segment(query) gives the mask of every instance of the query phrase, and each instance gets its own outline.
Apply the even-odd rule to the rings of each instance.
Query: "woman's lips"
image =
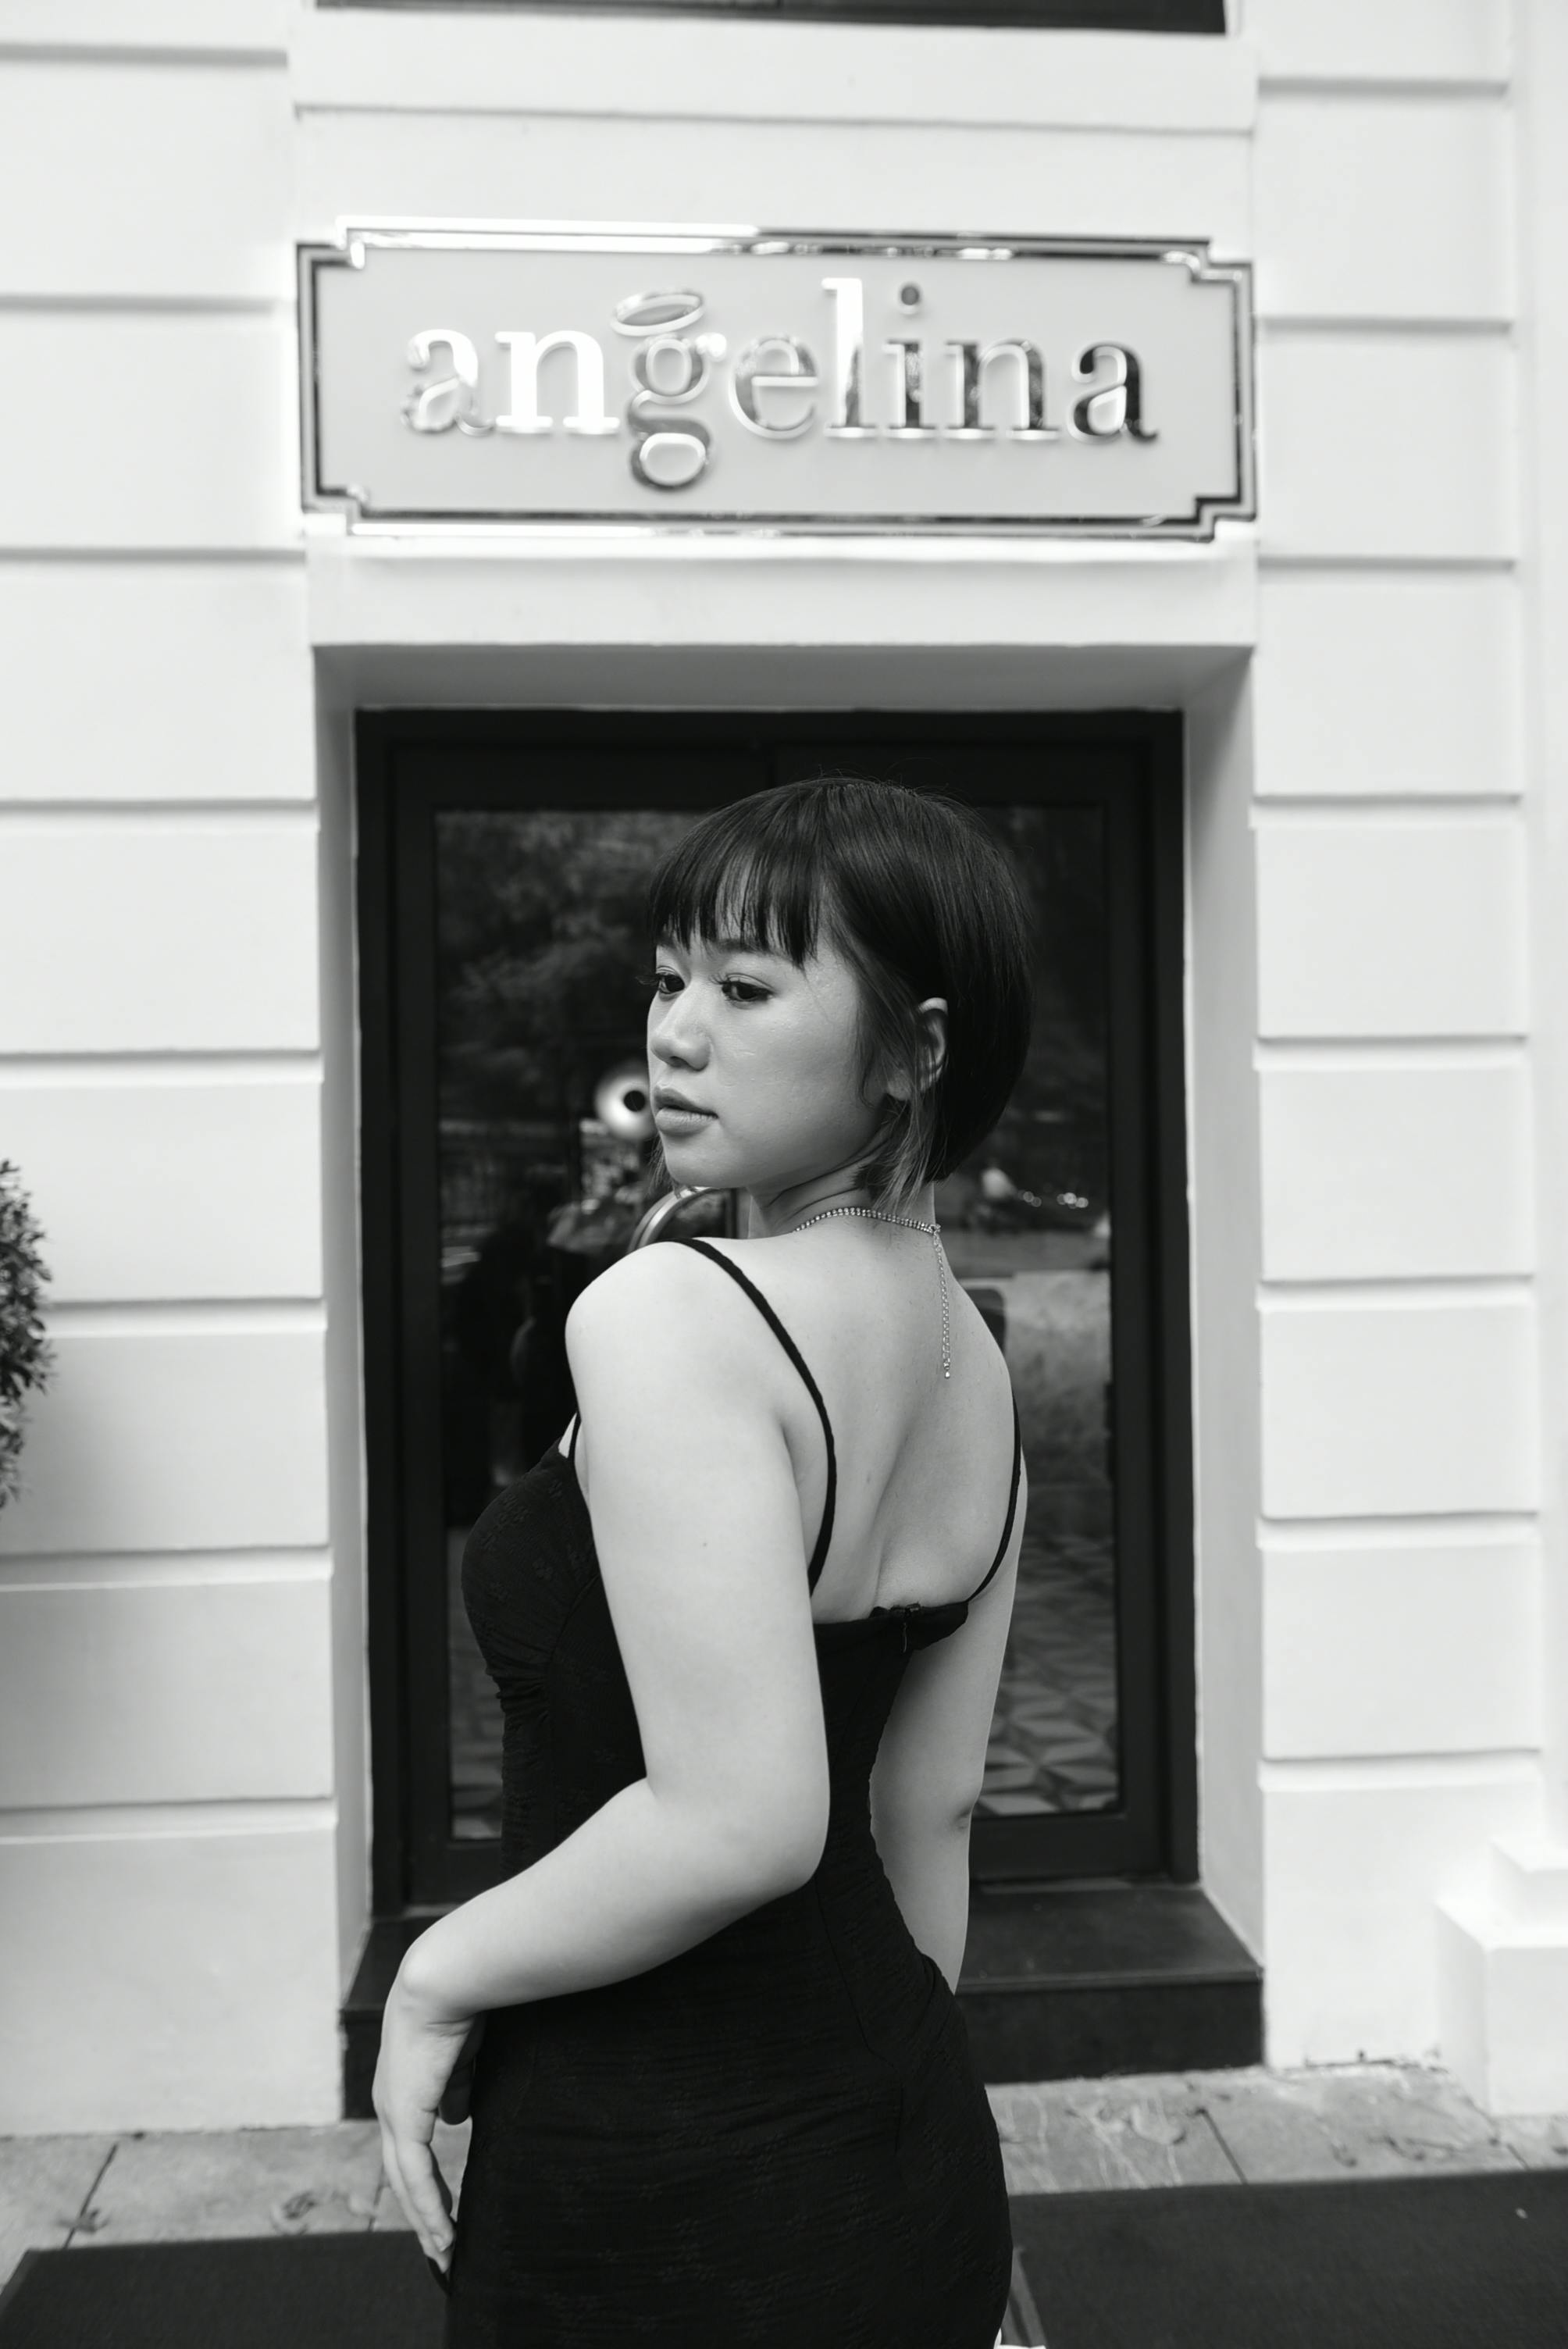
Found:
[[[654,1112],[655,1123],[662,1130],[676,1133],[692,1132],[711,1119],[715,1112],[680,1108],[671,1104],[656,1107]]]

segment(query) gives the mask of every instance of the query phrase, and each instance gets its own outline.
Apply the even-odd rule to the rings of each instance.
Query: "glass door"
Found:
[[[373,1680],[377,1909],[464,1898],[499,1872],[499,1710],[462,1611],[459,1569],[469,1529],[490,1499],[559,1440],[574,1409],[562,1330],[573,1299],[628,1245],[651,1200],[641,894],[649,869],[705,807],[801,775],[853,771],[932,784],[971,801],[1012,856],[1037,910],[1037,1015],[1026,1068],[998,1128],[936,1191],[948,1258],[1008,1357],[1031,1483],[1016,1609],[971,1849],[975,1876],[995,1880],[1167,1870],[1180,1805],[1171,1739],[1170,1580],[1191,1573],[1180,1529],[1158,1524],[1162,1296],[1157,1236],[1172,1219],[1160,1144],[1161,1076],[1153,984],[1161,935],[1153,721],[921,721],[525,719],[498,720],[366,720],[360,813],[366,1012],[366,1226],[394,1239],[395,1280],[366,1282],[366,1330],[387,1337],[386,1376],[371,1383]],[[673,1210],[681,1230],[737,1231],[738,1195],[710,1193]]]

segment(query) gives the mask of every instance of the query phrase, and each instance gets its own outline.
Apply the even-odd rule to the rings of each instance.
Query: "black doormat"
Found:
[[[1568,2349],[1568,2168],[1246,2186],[1210,2185],[1011,2197],[1016,2285],[1010,2318],[1028,2328],[1003,2338],[1046,2349]]]
[[[1003,2341],[1030,2349],[1563,2349],[1568,2341],[1568,2169],[1259,2186],[1200,2186],[1012,2197],[1016,2275]],[[397,2232],[94,2247],[27,2252],[0,2298],[0,2349],[440,2349],[445,2302],[411,2234]],[[946,2344],[910,2342],[909,2349],[946,2349]]]
[[[441,2349],[446,2302],[412,2234],[399,2230],[73,2248],[26,2252],[0,2298],[0,2349]]]

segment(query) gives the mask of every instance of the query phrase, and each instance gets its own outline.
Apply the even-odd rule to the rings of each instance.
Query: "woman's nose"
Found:
[[[693,1004],[690,989],[666,1003],[650,1037],[650,1058],[662,1059],[677,1058],[688,1065],[694,1057],[706,1051],[707,1040],[701,1010]]]

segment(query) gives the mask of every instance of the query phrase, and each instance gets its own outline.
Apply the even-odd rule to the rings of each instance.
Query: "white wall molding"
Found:
[[[287,57],[289,22],[306,0],[136,0],[133,7],[124,0],[8,0],[0,29],[0,56],[32,58],[55,57],[73,62],[108,59],[117,64],[223,63],[242,67],[261,63],[273,66]]]
[[[1568,2107],[1568,1454],[1562,1435],[1568,1389],[1568,1241],[1560,1206],[1568,1158],[1568,960],[1561,907],[1568,862],[1568,688],[1561,653],[1568,614],[1568,479],[1560,429],[1560,385],[1568,346],[1568,159],[1562,130],[1568,93],[1568,16],[1559,0],[1515,0],[1510,14],[1522,57],[1516,164],[1522,309],[1521,401],[1524,472],[1521,533],[1526,688],[1532,980],[1541,1009],[1536,1043],[1538,1188],[1550,1211],[1541,1216],[1541,1333],[1538,1385],[1546,1428],[1542,1514],[1543,1624],[1538,1656],[1544,1713],[1538,1817],[1524,1835],[1493,1834],[1484,1878],[1439,1898],[1436,1909],[1444,2055],[1470,2095],[1494,2114],[1560,2112]]]
[[[139,1086],[150,1081],[201,1087],[214,1081],[225,1084],[285,1085],[322,1075],[323,1055],[319,1050],[281,1048],[272,1050],[258,1049],[225,1053],[194,1049],[188,1052],[153,1050],[116,1053],[8,1053],[0,1055],[0,1088]]]
[[[1507,76],[1445,78],[1408,74],[1375,78],[1262,71],[1257,78],[1260,107],[1274,99],[1323,98],[1350,105],[1394,100],[1418,104],[1424,101],[1506,98],[1511,88]]]
[[[1384,1516],[1257,1517],[1256,1538],[1259,1546],[1280,1551],[1338,1551],[1344,1548],[1405,1547],[1418,1541],[1423,1547],[1493,1546],[1508,1551],[1536,1532],[1538,1520],[1534,1510],[1432,1515],[1390,1513]]]
[[[1259,1785],[1265,1790],[1351,1794],[1382,1788],[1424,1788],[1489,1784],[1516,1785],[1532,1783],[1536,1770],[1535,1749],[1528,1745],[1474,1753],[1437,1752],[1422,1754],[1276,1757],[1263,1759],[1258,1765]]]
[[[1511,69],[1511,26],[1505,0],[1232,0],[1230,16],[1256,49],[1263,85],[1271,88],[1326,85],[1341,91],[1384,95],[1392,89],[1479,87],[1488,90],[1506,83]]]
[[[312,1796],[218,1800],[0,1808],[0,1845],[64,1840],[105,1840],[119,1843],[133,1839],[318,1833],[335,1823],[335,1806],[332,1797]]]
[[[161,1555],[155,1552],[85,1552],[75,1557],[18,1555],[0,1558],[0,1590],[121,1589],[228,1585],[324,1583],[331,1580],[335,1563],[328,1548],[316,1544],[294,1549],[259,1548]]]
[[[1317,553],[1259,546],[1258,571],[1277,574],[1301,574],[1353,578],[1365,575],[1428,577],[1432,575],[1508,574],[1518,572],[1518,558],[1513,554],[1364,551]]]
[[[700,120],[919,124],[1245,133],[1256,111],[1256,59],[1245,40],[945,26],[664,16],[653,19],[537,13],[412,16],[307,10],[295,17],[290,42],[291,89],[301,111],[387,111]]]

